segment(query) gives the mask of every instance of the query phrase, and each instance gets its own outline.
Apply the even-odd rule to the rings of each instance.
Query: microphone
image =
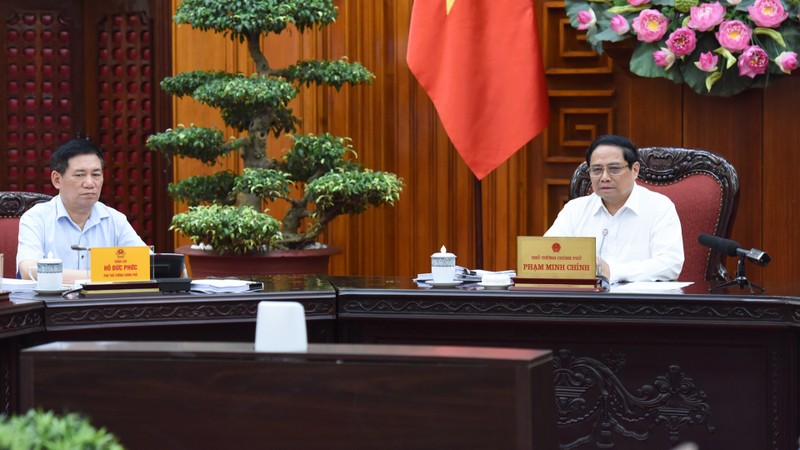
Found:
[[[761,250],[753,248],[749,250],[741,248],[739,243],[735,241],[704,233],[701,233],[698,238],[699,243],[702,245],[718,251],[725,255],[733,257],[742,256],[759,266],[764,267],[768,265],[772,258],[765,252]]]
[[[602,251],[605,239],[608,234],[608,229],[603,229],[602,232],[602,237],[600,245],[597,253],[598,263],[597,270],[597,274],[598,276],[602,276],[602,272],[600,262],[602,258]]]
[[[79,251],[86,251],[90,250],[90,248],[81,246],[79,245],[72,245],[71,248],[72,250]]]

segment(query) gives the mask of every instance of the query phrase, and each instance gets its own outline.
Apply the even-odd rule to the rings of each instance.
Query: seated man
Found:
[[[146,245],[130,225],[125,215],[98,201],[102,189],[104,164],[102,151],[93,143],[85,139],[73,139],[59,146],[51,157],[51,182],[60,191],[58,195],[48,202],[35,205],[20,218],[17,257],[17,272],[22,278],[29,279],[29,267],[35,275],[37,261],[47,257],[63,260],[63,282],[71,285],[76,279],[89,279],[89,264],[87,252],[73,250],[71,246],[90,247],[139,246]]]
[[[611,281],[649,281],[678,279],[684,260],[681,225],[674,205],[669,198],[640,186],[635,183],[640,168],[638,148],[627,139],[619,136],[605,135],[596,139],[587,150],[586,157],[593,191],[591,195],[574,199],[566,204],[545,236],[573,236],[596,237],[598,264],[601,273]]]

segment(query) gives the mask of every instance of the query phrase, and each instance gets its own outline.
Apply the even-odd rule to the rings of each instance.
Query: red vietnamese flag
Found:
[[[432,100],[450,140],[476,177],[482,179],[542,131],[549,122],[549,105],[534,12],[534,0],[414,0],[408,43],[407,62],[410,69]]]

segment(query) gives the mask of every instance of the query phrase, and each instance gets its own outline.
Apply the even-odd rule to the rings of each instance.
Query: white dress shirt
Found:
[[[603,204],[602,199],[595,193],[568,201],[545,236],[565,236],[596,237],[597,253],[609,265],[611,281],[641,281],[674,280],[678,278],[684,261],[684,256],[681,225],[674,205],[668,197],[635,184],[628,199],[615,215],[611,215]],[[603,240],[604,229],[608,233]]]

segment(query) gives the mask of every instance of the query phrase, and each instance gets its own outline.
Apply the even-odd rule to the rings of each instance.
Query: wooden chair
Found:
[[[2,272],[2,276],[6,278],[16,278],[16,259],[18,238],[19,222],[21,215],[33,206],[38,203],[49,201],[52,197],[48,195],[44,194],[25,192],[0,192],[0,253],[4,254],[4,266]]]
[[[672,200],[676,207],[682,226],[685,260],[679,279],[686,281],[715,280],[724,281],[729,279],[725,266],[726,256],[699,244],[698,237],[701,232],[728,238],[734,221],[738,200],[739,183],[735,168],[724,158],[709,151],[681,148],[652,147],[640,149],[640,168],[637,183],[653,191],[664,194]],[[583,162],[574,173],[570,185],[570,199],[592,193],[587,164]]]

